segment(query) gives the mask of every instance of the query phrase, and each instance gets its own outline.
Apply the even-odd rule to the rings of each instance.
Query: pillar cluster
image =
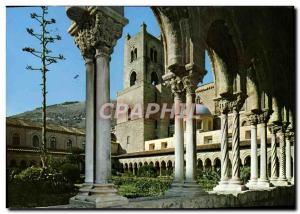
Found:
[[[123,16],[111,8],[95,7],[81,8],[83,7],[71,7],[67,9],[67,13],[74,22],[68,32],[74,37],[75,42],[81,53],[85,61],[86,69],[86,123],[85,164],[85,182],[77,195],[70,199],[70,203],[77,204],[81,203],[95,207],[120,206],[128,203],[127,199],[117,194],[117,190],[111,182],[111,141],[110,137],[111,127],[111,119],[103,118],[99,113],[103,105],[110,102],[110,71],[109,67],[111,55],[117,40],[121,37],[123,26],[128,22]],[[80,22],[76,19],[80,14]]]

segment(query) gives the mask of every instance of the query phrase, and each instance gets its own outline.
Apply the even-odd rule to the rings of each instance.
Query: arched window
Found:
[[[154,54],[154,62],[157,62],[157,51],[155,49]]]
[[[128,115],[127,114],[128,121],[131,120],[131,108],[128,108],[128,113],[127,111]]]
[[[55,137],[51,137],[50,140],[50,149],[56,149],[56,138]]]
[[[36,135],[34,135],[32,139],[32,143],[33,147],[39,147],[39,137]]]
[[[15,145],[20,145],[20,135],[16,133],[14,134],[13,135],[12,140],[12,144]]]
[[[133,62],[134,58],[134,53],[132,49],[131,54],[130,62]]]
[[[154,49],[150,48],[150,59],[152,62],[154,57],[153,56],[153,50]]]
[[[138,59],[137,58],[137,48],[135,48],[134,51],[134,60]]]
[[[158,77],[156,73],[157,72],[152,72],[151,75],[151,84],[153,85],[157,85],[159,81],[158,82]]]
[[[72,140],[70,139],[68,139],[67,144],[67,149],[71,149],[72,147]]]
[[[136,84],[136,72],[132,72],[130,76],[130,86],[132,86]]]

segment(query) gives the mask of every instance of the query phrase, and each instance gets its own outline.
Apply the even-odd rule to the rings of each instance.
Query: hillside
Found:
[[[51,123],[58,124],[70,127],[85,128],[85,102],[82,102],[75,101],[71,102],[66,102],[59,104],[51,105],[47,107],[47,121]],[[41,108],[36,108],[36,109],[19,114],[11,116],[10,118],[18,118],[23,119],[40,122],[42,121],[42,113]],[[112,127],[116,126],[115,125],[115,120],[113,119],[112,123]],[[116,101],[111,101],[114,102]]]

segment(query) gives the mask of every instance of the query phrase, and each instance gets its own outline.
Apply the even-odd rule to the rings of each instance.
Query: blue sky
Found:
[[[35,7],[7,8],[6,28],[6,115],[9,116],[36,108],[41,106],[41,73],[36,71],[29,71],[25,69],[26,65],[39,66],[39,61],[31,55],[22,51],[22,47],[29,46],[39,48],[37,40],[31,37],[26,31],[27,26],[36,29],[40,26],[30,18],[30,13],[35,12],[40,12],[40,9]],[[54,34],[60,34],[62,39],[51,46],[53,54],[61,53],[65,56],[66,60],[50,66],[50,70],[47,74],[47,105],[50,105],[67,101],[85,101],[85,71],[84,62],[80,54],[79,50],[75,45],[73,39],[67,32],[70,25],[70,21],[66,16],[64,7],[49,7],[49,12],[48,17],[56,19],[57,23],[50,28]],[[112,55],[110,67],[111,69],[111,98],[115,99],[117,91],[123,90],[123,64],[124,38],[127,33],[133,35],[139,32],[141,23],[144,22],[147,24],[147,31],[155,36],[160,35],[160,30],[152,11],[149,7],[125,7],[125,16],[130,22],[124,27],[122,38],[118,40],[117,44]],[[213,78],[207,56],[206,57],[206,68],[209,72],[204,79],[204,83],[211,82]],[[80,78],[73,79],[77,74]]]

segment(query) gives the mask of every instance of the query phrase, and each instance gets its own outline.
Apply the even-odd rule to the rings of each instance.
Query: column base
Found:
[[[212,192],[224,192],[226,191],[229,184],[229,181],[227,180],[222,180],[224,181],[220,181],[218,185],[215,187],[214,187]]]
[[[191,181],[187,182],[181,183],[176,182],[172,183],[170,188],[165,194],[165,196],[172,197],[178,197],[182,196],[189,197],[193,197],[202,195],[207,194],[204,190],[202,190],[200,186],[195,182]]]
[[[287,179],[283,179],[279,178],[275,181],[274,182],[274,186],[287,186],[291,185],[290,182],[289,183]]]
[[[71,198],[69,202],[72,207],[77,208],[99,208],[118,207],[129,204],[128,203],[128,199],[124,197],[117,194],[117,191],[113,184],[93,184],[92,186],[81,188],[79,194]]]
[[[255,189],[257,186],[257,184],[258,180],[256,179],[250,179],[246,185],[246,187],[248,187],[251,191],[251,189]]]
[[[256,190],[257,189],[269,189],[273,187],[273,186],[268,179],[262,178],[264,179],[260,178],[259,178],[257,182]]]

